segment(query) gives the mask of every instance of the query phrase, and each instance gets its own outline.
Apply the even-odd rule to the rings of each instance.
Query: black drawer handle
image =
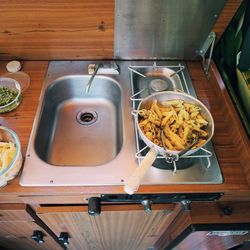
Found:
[[[40,244],[44,243],[44,238],[43,240],[44,234],[42,231],[36,230],[34,232],[33,230],[33,235],[31,237],[33,240]]]
[[[70,235],[66,232],[61,232],[59,237],[58,238],[58,239],[63,245],[68,246],[69,244],[69,240],[68,242],[69,236]]]
[[[91,197],[90,199],[89,197],[88,204],[88,214],[92,216],[95,216],[100,214],[101,212],[101,198],[97,197]]]

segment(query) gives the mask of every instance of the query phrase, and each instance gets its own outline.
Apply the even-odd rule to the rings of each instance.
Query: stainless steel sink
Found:
[[[137,166],[135,155],[136,150],[131,102],[131,88],[129,79],[130,75],[126,64],[122,66],[120,75],[95,75],[88,93],[86,86],[90,78],[87,71],[88,65],[95,62],[79,61],[56,61],[50,63],[42,88],[40,98],[31,133],[20,182],[24,186],[73,186],[96,185],[121,185]]]
[[[118,82],[110,78],[103,76],[96,76],[89,92],[85,92],[85,84],[88,82],[89,76],[75,76],[73,75],[60,78],[56,80],[46,89],[42,106],[39,125],[35,139],[35,149],[38,155],[43,161],[56,166],[93,166],[102,165],[114,159],[121,149],[123,140],[122,125],[122,91]]]
[[[157,62],[157,66],[149,61],[141,62],[119,61],[120,75],[96,75],[91,85],[89,92],[86,91],[86,85],[90,78],[87,71],[88,65],[97,62],[87,61],[55,61],[50,63],[43,85],[28,145],[23,169],[19,183],[24,186],[90,186],[121,185],[129,178],[143,158],[148,149],[140,139],[134,125],[133,112],[138,105],[139,100],[164,87],[171,90],[176,88],[196,96],[185,64],[178,62]],[[222,182],[221,174],[214,150],[211,143],[193,158],[183,159],[176,163],[169,166],[163,158],[157,159],[154,164],[147,172],[142,181],[143,185],[170,184],[213,184]],[[177,75],[169,76],[175,71],[181,70],[182,66],[186,68]],[[146,78],[127,69],[129,67],[146,76]]]

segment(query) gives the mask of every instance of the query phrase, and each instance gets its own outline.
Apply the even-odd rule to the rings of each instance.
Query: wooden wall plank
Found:
[[[10,59],[12,58],[41,60],[50,59],[90,59],[113,58],[114,38],[114,0],[97,0],[93,1],[89,0],[61,0],[51,1],[43,0],[39,1],[31,0],[0,0],[1,7],[0,24],[0,39],[1,43],[0,50],[0,58]]]
[[[31,0],[0,0],[1,11],[0,20],[0,60],[7,60],[15,58],[33,60],[93,59],[110,59],[114,57],[114,22],[115,0],[76,0],[72,1],[68,0],[57,0],[53,1],[43,0],[39,1]],[[243,0],[228,0],[227,4],[218,19],[213,29],[217,34],[217,39],[221,36],[227,26]]]
[[[229,24],[233,17],[243,1],[244,0],[228,0],[216,23],[213,28],[213,31],[216,33],[217,37],[217,41],[221,37],[226,28]]]

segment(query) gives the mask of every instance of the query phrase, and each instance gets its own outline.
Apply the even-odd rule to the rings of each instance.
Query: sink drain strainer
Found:
[[[94,111],[80,111],[77,115],[76,120],[82,125],[83,125],[87,126],[92,124],[96,122],[98,117],[97,113]]]

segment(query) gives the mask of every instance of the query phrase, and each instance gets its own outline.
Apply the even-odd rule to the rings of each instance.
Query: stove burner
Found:
[[[168,89],[169,84],[165,81],[161,79],[155,79],[151,80],[149,85],[153,91],[158,92],[160,92]]]
[[[213,147],[212,142],[210,142],[203,148],[202,148],[193,155],[182,157],[177,161],[172,163],[167,163],[164,156],[159,156],[158,155],[152,166],[147,172],[143,179],[142,183],[147,184],[162,184],[171,183],[178,184],[199,184],[204,183],[208,184],[223,183],[223,178],[220,169]],[[146,78],[133,72],[132,73],[131,83],[132,87],[132,98],[134,111],[136,111],[139,103],[138,101],[145,98],[153,93],[168,90],[172,91],[177,89],[196,97],[195,90],[192,84],[192,81],[189,75],[187,67],[184,63],[174,63],[174,62],[167,66],[158,65],[148,66],[133,66],[133,68],[143,74]],[[138,133],[136,124],[135,123],[136,142],[137,150],[136,157],[139,164],[144,158],[149,149],[141,139]]]
[[[174,91],[178,89],[183,91],[183,86],[181,81],[183,74],[178,75],[177,73],[179,68],[181,69],[185,68],[182,66],[178,66],[173,68],[163,67],[152,67],[140,67],[139,68],[135,67],[131,69],[132,73],[132,81],[134,82],[134,86],[133,93],[139,98],[144,98],[154,93],[164,91]],[[145,89],[145,91],[141,92],[142,89]]]

